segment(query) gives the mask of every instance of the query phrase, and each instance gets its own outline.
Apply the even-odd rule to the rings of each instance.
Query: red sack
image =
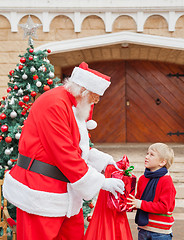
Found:
[[[114,209],[110,209],[107,205],[107,201],[109,193],[108,191],[102,190],[101,190],[99,194],[92,218],[90,222],[85,235],[84,240],[133,240],[129,224],[127,217],[126,212],[118,212],[118,211]],[[106,168],[105,175],[106,178],[110,178],[112,173],[116,170],[114,166],[111,165]]]
[[[108,207],[119,212],[124,212],[122,211],[131,212],[133,211],[133,209],[129,210],[130,205],[127,205],[127,197],[129,197],[129,193],[130,194],[134,196],[135,194],[136,178],[137,177],[130,172],[135,168],[132,165],[130,168],[129,163],[129,161],[126,155],[124,155],[123,159],[117,162],[117,164],[119,168],[124,170],[124,172],[118,171],[117,170],[112,173],[111,176],[112,178],[116,178],[120,179],[124,182],[125,186],[125,189],[124,194],[122,194],[118,193],[118,198],[116,199],[113,194],[109,192],[107,202]]]

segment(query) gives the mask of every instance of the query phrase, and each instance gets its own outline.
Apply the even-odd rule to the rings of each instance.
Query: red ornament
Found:
[[[21,101],[19,101],[19,106],[21,106],[22,107],[25,103]]]
[[[20,60],[21,63],[25,63],[26,62],[26,58],[25,57],[21,57]]]
[[[38,75],[34,75],[33,78],[35,80],[37,80],[38,79]]]
[[[45,85],[43,89],[45,90],[43,91],[47,91],[51,89],[50,88],[48,85]]]
[[[1,131],[4,132],[8,131],[8,126],[6,125],[2,125],[1,127]]]
[[[0,119],[3,120],[6,118],[6,115],[3,113],[0,114]]]
[[[30,48],[29,51],[31,53],[35,52],[34,51],[34,49]]]
[[[47,82],[49,85],[53,84],[53,80],[52,79],[48,79]]]
[[[51,53],[51,50],[49,49],[46,51],[49,53]]]
[[[3,98],[4,101],[6,98],[6,96],[1,97]]]
[[[18,90],[18,86],[16,84],[14,87],[14,90]]]
[[[29,60],[32,61],[33,60],[33,56],[29,56]]]
[[[12,142],[12,138],[10,137],[6,137],[5,140],[5,142],[10,143]]]
[[[87,219],[88,222],[90,222],[92,218],[92,216],[88,216]]]
[[[28,102],[29,100],[29,95],[28,97],[27,95],[23,97],[23,101]]]
[[[32,91],[31,94],[32,97],[35,97],[36,96],[36,92],[34,91]]]
[[[21,70],[23,69],[23,65],[19,65],[18,69],[19,67],[19,70]]]
[[[87,205],[91,208],[91,209],[95,207],[94,206],[92,202]]]
[[[3,136],[0,136],[0,141],[3,140]]]
[[[10,86],[7,90],[7,94],[8,93],[12,90]]]
[[[12,75],[14,72],[14,70],[12,70],[9,72],[9,75],[13,76]]]
[[[0,105],[1,107],[1,103],[0,101]]]

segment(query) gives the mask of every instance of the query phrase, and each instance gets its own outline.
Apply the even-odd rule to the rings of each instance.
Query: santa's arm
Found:
[[[115,165],[115,161],[114,161],[112,156],[99,150],[95,148],[91,148],[89,152],[87,164],[95,168],[98,172],[102,172],[107,166],[108,165],[110,164]]]

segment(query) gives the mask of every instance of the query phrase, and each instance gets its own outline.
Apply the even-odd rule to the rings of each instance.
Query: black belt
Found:
[[[70,182],[69,181],[65,175],[55,166],[39,161],[34,159],[31,166],[29,170],[33,172],[47,176],[61,181],[68,182]],[[27,157],[23,155],[19,154],[18,158],[17,165],[25,169],[28,169],[28,167],[31,161],[31,158]]]

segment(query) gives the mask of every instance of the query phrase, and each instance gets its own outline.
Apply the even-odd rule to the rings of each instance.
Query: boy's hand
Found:
[[[133,205],[128,209],[139,208],[141,207],[141,200],[135,198],[133,195],[129,194],[129,196],[132,198],[127,198],[127,200],[131,201],[126,203],[128,204],[131,205]]]

